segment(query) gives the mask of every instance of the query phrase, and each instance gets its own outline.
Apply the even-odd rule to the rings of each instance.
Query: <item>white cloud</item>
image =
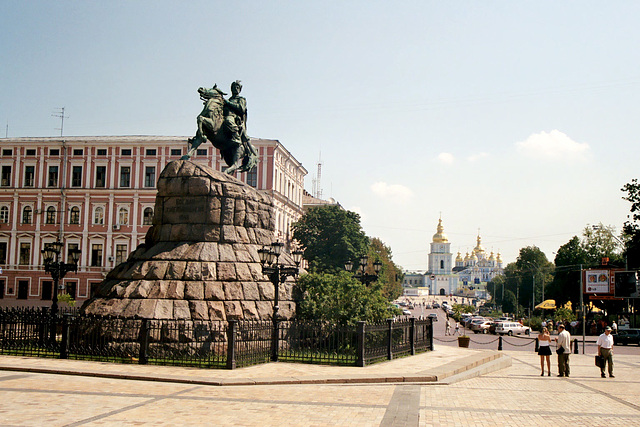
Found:
[[[411,199],[413,195],[412,190],[402,185],[394,184],[388,184],[384,182],[378,182],[371,185],[371,189],[374,194],[382,198],[387,199],[392,199],[399,202],[405,202]]]
[[[441,163],[446,165],[450,165],[454,163],[455,159],[453,155],[450,153],[443,153],[445,152],[438,154],[437,160]]]
[[[542,160],[559,161],[586,161],[590,159],[592,155],[590,147],[587,143],[579,143],[573,140],[564,133],[557,130],[553,130],[549,133],[543,132],[529,136],[525,141],[515,143],[517,151],[526,156]]]
[[[473,163],[489,157],[489,154],[485,152],[480,152],[482,153],[474,154],[472,155],[467,158],[468,161]]]

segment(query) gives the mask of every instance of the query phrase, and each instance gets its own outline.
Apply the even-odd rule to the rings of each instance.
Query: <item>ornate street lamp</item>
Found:
[[[52,319],[56,317],[58,310],[58,291],[63,288],[59,281],[69,272],[76,272],[81,251],[77,249],[73,249],[69,251],[69,263],[60,262],[60,255],[64,245],[61,241],[45,244],[45,248],[41,252],[43,256],[45,271],[50,274],[53,280],[53,290],[51,312]],[[53,330],[51,334],[55,337]]]
[[[376,260],[373,264],[375,274],[369,274],[364,272],[368,264],[368,255],[362,255],[359,260],[359,268],[353,273],[354,277],[361,281],[365,286],[377,280],[382,266],[382,262]],[[350,272],[353,270],[354,264],[350,259],[345,264],[345,269]]]
[[[271,361],[278,361],[279,333],[278,326],[279,298],[279,285],[285,281],[288,276],[297,276],[299,272],[299,267],[302,260],[302,251],[296,250],[291,253],[295,266],[280,264],[279,259],[285,245],[280,242],[274,242],[268,247],[266,246],[258,250],[263,274],[267,275],[274,286],[274,303],[272,316],[273,328]]]

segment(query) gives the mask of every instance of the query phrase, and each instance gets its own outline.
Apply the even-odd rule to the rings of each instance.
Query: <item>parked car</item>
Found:
[[[434,309],[440,308],[440,305],[436,302],[434,302],[432,306]]]
[[[406,309],[403,309],[403,315],[410,315],[412,314],[410,310]]]
[[[436,313],[430,313],[427,317],[432,319],[433,322],[438,321],[438,318]]]
[[[530,327],[521,324],[516,322],[502,322],[496,325],[496,333],[499,335],[510,335],[508,336],[523,334],[530,335],[531,331]]]
[[[627,329],[621,330],[614,336],[614,345],[622,345],[633,344],[640,345],[640,329]]]
[[[476,320],[471,323],[470,329],[475,333],[481,333],[485,334],[488,333],[490,325],[493,322],[486,320]]]

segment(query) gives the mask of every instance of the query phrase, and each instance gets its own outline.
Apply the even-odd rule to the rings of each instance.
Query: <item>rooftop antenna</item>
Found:
[[[313,181],[313,190],[314,192],[313,197],[317,198],[318,199],[322,199],[322,191],[323,193],[321,186],[321,173],[322,169],[321,152],[319,155],[319,159],[317,165],[317,173],[316,177]]]
[[[63,134],[64,119],[69,117],[64,115],[65,109],[65,107],[60,107],[59,111],[55,111],[52,115],[54,117],[59,117],[61,120],[61,124],[60,128],[56,128],[57,130],[59,129],[60,131],[60,135],[62,138]]]
[[[9,123],[7,118],[6,130],[5,133],[5,138],[8,138],[8,135]]]

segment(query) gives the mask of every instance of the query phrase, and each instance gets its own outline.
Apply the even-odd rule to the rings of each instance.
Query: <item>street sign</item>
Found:
[[[623,298],[617,297],[610,295],[589,295],[589,299],[592,300],[611,300],[622,301],[625,299]]]

